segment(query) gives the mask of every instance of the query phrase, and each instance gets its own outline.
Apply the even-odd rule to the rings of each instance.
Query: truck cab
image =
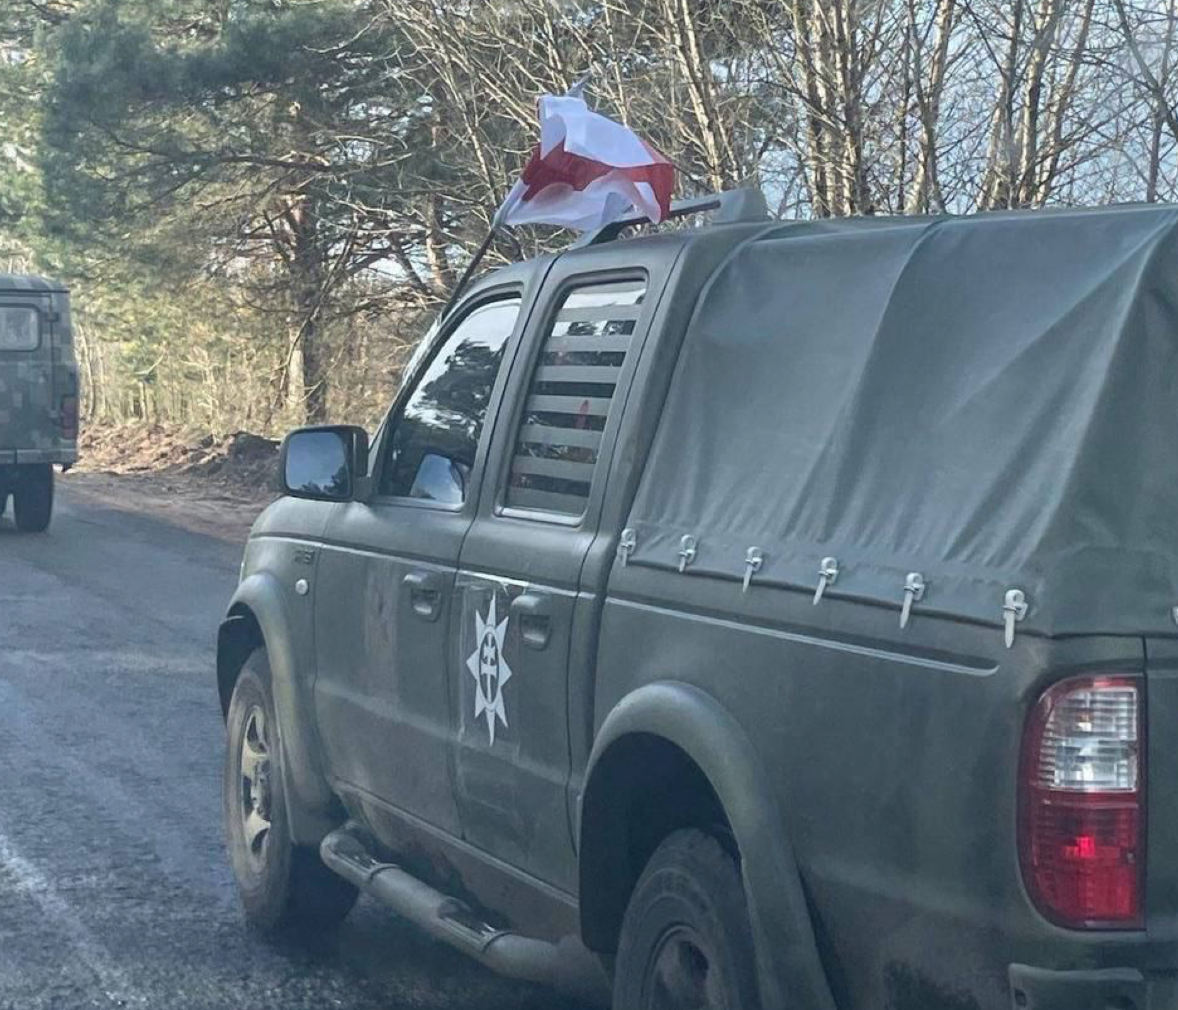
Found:
[[[55,465],[67,470],[76,463],[79,409],[77,368],[72,337],[68,291],[51,281],[33,276],[0,275],[0,515],[5,511],[11,498],[16,526],[23,532],[42,532],[49,527],[53,505]]]

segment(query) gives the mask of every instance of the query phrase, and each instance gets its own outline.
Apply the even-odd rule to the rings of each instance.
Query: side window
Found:
[[[559,309],[539,355],[515,447],[505,499],[506,505],[572,516],[584,513],[616,386],[625,363],[646,290],[646,281],[636,279],[582,286],[569,291]]]
[[[503,359],[504,347],[515,326],[521,299],[509,298],[481,305],[468,314],[448,337],[418,381],[393,424],[380,489],[380,494],[429,500],[452,505],[464,502],[490,396]]]
[[[39,314],[35,308],[23,306],[2,306],[0,310],[0,351],[25,351],[34,350],[40,345]]]

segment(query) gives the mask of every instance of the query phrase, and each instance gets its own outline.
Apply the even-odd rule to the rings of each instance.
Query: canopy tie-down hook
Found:
[[[632,528],[627,528],[622,531],[618,546],[618,554],[620,555],[622,567],[626,567],[637,546],[637,532]]]
[[[1029,607],[1024,591],[1020,589],[1011,589],[1006,592],[1003,606],[1004,618],[1004,634],[1006,649],[1012,648],[1015,641],[1016,623],[1024,620],[1027,615]]]
[[[753,577],[756,573],[760,572],[764,563],[764,555],[762,549],[756,546],[748,547],[745,560],[745,570],[744,574],[742,592],[748,592]]]
[[[904,592],[904,600],[901,612],[900,621],[901,629],[907,628],[910,618],[913,604],[923,599],[926,589],[926,582],[922,574],[918,572],[910,572],[906,578]]]
[[[813,599],[813,604],[818,605],[822,599],[827,588],[836,582],[840,571],[839,564],[835,557],[826,557],[821,560],[819,571],[819,579]]]

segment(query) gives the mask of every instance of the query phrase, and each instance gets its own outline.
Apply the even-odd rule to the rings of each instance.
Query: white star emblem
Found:
[[[476,609],[476,648],[467,661],[467,666],[476,683],[475,717],[485,716],[491,745],[495,743],[496,723],[500,720],[505,728],[508,724],[502,691],[504,686],[513,676],[503,654],[503,650],[508,623],[506,617],[501,623],[497,623],[496,598],[492,595],[486,621]]]

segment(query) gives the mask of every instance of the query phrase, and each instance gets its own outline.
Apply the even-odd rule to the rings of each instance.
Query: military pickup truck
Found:
[[[76,463],[79,410],[77,369],[73,346],[68,292],[53,282],[38,277],[0,274],[0,516],[12,498],[15,526],[24,532],[43,532],[50,525],[54,496],[54,464],[66,469]]]
[[[1178,700],[1178,207],[1152,206],[918,219],[773,222],[754,195],[737,192],[677,209],[712,208],[712,223],[622,239],[622,222],[562,253],[499,269],[465,294],[418,359],[375,439],[350,426],[298,430],[284,442],[284,495],[257,520],[219,639],[217,681],[229,732],[224,798],[230,853],[249,920],[271,929],[338,921],[360,891],[506,975],[563,985],[622,1010],[1000,1010],[1156,1010],[1178,1004],[1178,750],[1168,729]]]

